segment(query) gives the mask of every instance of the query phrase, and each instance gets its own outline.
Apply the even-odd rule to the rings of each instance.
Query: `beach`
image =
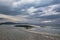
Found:
[[[0,26],[0,40],[60,40],[60,35],[53,35],[46,33],[40,33],[39,31],[39,33],[31,31],[26,30],[18,27],[19,28],[15,27],[8,27]]]

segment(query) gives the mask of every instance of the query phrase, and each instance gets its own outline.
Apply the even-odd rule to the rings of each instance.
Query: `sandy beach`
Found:
[[[45,33],[41,33],[31,32],[24,30],[20,28],[12,27],[4,27],[0,26],[0,40],[60,40],[60,35],[50,35]]]

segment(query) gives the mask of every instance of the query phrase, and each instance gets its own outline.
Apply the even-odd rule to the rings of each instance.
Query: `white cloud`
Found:
[[[36,11],[37,11],[37,9],[33,7],[29,7],[31,8],[27,9],[27,11],[32,13]]]
[[[50,23],[54,21],[49,20],[45,20],[47,21],[43,21],[40,23]]]
[[[56,11],[54,11],[54,9],[60,7],[60,4],[50,5],[50,6],[46,6],[46,7],[40,7],[40,8],[36,8],[32,6],[32,7],[29,8],[27,9],[22,9],[21,11],[26,11],[29,14],[29,16],[31,15],[32,17],[33,15],[39,14],[39,15],[36,15],[40,17],[41,16],[57,15],[60,14],[60,12],[56,12]],[[37,13],[36,11],[38,11]],[[39,10],[41,10],[39,11]],[[42,11],[40,12],[40,11]],[[36,12],[36,13],[35,13]],[[27,17],[27,16],[26,17]]]
[[[20,10],[23,12],[26,12],[26,17],[28,13],[29,17],[31,15],[35,15],[34,11],[35,13],[38,9],[34,7],[30,7],[30,8]]]
[[[0,2],[11,2],[13,0],[0,0]]]
[[[15,3],[15,0],[0,0],[0,4],[6,6],[11,6],[14,1]]]
[[[22,17],[17,17],[8,15],[0,14],[0,18],[6,18],[13,21],[26,21],[28,20]]]
[[[51,5],[47,7],[43,7],[39,8],[41,9],[43,14],[39,15],[42,16],[47,16],[52,15],[56,15],[60,14],[59,12],[53,11],[56,7],[60,7],[60,4],[55,4],[57,5]]]
[[[34,15],[36,13],[33,13],[39,9],[33,8],[35,7],[31,7],[27,9],[27,11],[30,15]]]
[[[25,9],[20,10],[23,11],[25,11]]]
[[[10,3],[14,2],[14,0],[0,0],[0,3],[5,4],[5,3],[8,4],[12,4]]]
[[[32,18],[32,19],[28,19],[28,21],[31,21],[31,22],[33,21],[33,22],[38,22],[38,23],[41,22],[42,19],[42,23],[51,23],[51,22],[54,22],[54,21],[47,18],[43,18],[44,19],[38,18],[39,20],[36,20],[37,18],[35,18],[36,17],[38,16],[38,17],[41,17],[41,16],[50,16],[50,15],[57,15],[60,14],[60,13],[52,10],[55,9],[56,7],[59,7],[60,4],[52,5],[46,7],[40,7],[40,8],[31,7],[27,9],[22,9],[21,11],[25,11],[29,13],[25,15],[23,13],[22,15],[17,15],[17,17],[20,17],[20,16],[25,18]],[[41,10],[42,12],[39,13],[33,13],[36,12],[36,11]],[[39,14],[39,15],[36,15],[36,14]],[[35,19],[34,18],[35,18]],[[41,20],[40,20],[41,19]]]
[[[13,8],[14,7],[20,7],[21,5],[30,4],[38,5],[42,5],[47,4],[52,2],[54,0],[20,0],[16,2],[15,2],[12,3]]]
[[[21,1],[13,2],[13,5],[12,3],[13,7],[18,7],[25,4],[29,4],[37,2],[39,2],[39,0],[19,0]]]
[[[56,8],[60,7],[60,4],[52,5],[46,7],[40,7],[40,8],[31,7],[27,9],[22,9],[21,11],[26,11],[29,14],[30,14],[25,16],[25,17],[28,17],[29,16],[30,17],[30,16],[36,15],[36,14],[39,14],[37,15],[38,17],[41,17],[41,16],[57,15],[60,14],[60,12],[53,11]],[[37,13],[34,12],[38,11]],[[39,10],[41,10],[39,11]],[[40,12],[41,11],[41,12]],[[35,17],[36,17],[36,16]]]
[[[4,15],[4,14],[0,14],[0,18],[6,18],[13,21],[22,21],[22,22],[24,21],[27,22],[27,21],[33,22],[33,23],[40,23],[41,20],[40,19],[37,19],[36,18],[34,19],[34,17],[37,17],[38,16],[38,17],[41,17],[41,16],[57,15],[60,14],[60,13],[57,12],[55,11],[53,11],[53,9],[57,8],[57,7],[60,7],[60,4],[56,4],[56,5],[51,5],[47,7],[40,7],[40,8],[36,8],[32,6],[33,7],[27,8],[27,9],[23,9],[21,11],[25,11],[27,12],[25,16],[24,13],[21,15],[21,14],[16,16]],[[13,8],[19,8],[19,7],[22,7],[22,5],[25,5],[25,4],[34,4],[34,5],[38,5],[39,6],[40,5],[51,3],[53,0],[19,0],[19,1],[15,1],[15,0],[0,0],[0,4],[4,4],[4,5],[10,5],[10,7],[13,7]],[[48,21],[45,21],[46,20],[42,21],[43,23],[49,23],[53,21],[48,20]],[[39,13],[33,13],[39,10],[42,10],[42,12],[39,12]],[[26,19],[27,16],[28,18],[33,16],[33,19]],[[36,14],[40,14],[36,16]],[[29,13],[27,14],[27,13]],[[28,15],[28,14],[30,14]],[[35,16],[34,15],[35,15]]]
[[[17,8],[23,6],[21,5],[29,4],[40,5],[42,5],[47,4],[52,2],[54,0],[18,0],[20,1],[14,0],[0,0],[0,4],[4,5],[8,5],[13,8]]]

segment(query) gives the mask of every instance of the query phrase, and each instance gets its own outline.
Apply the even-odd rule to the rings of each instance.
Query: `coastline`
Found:
[[[0,27],[0,40],[60,40],[60,35],[51,34],[47,33],[40,32],[36,32],[24,30],[20,28],[12,27]]]

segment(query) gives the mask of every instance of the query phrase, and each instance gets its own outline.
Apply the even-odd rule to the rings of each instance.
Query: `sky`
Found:
[[[60,24],[60,0],[0,0],[0,22],[8,22],[6,21],[15,22],[21,22],[26,23],[39,24],[48,24],[46,25],[51,24],[56,24],[54,25],[59,24]]]

